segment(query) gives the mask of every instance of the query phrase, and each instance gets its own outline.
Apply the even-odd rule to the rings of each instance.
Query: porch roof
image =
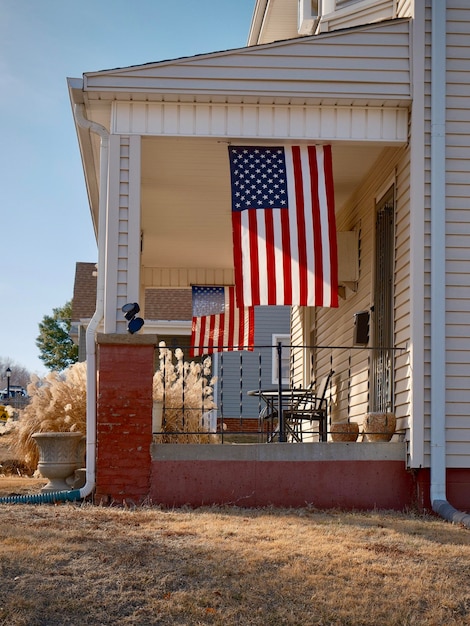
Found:
[[[332,144],[336,207],[340,208],[367,173],[385,146],[403,146],[408,138],[408,113],[411,101],[410,48],[410,20],[399,19],[285,41],[123,68],[85,73],[83,79],[68,79],[72,105],[83,105],[87,119],[103,125],[114,135],[142,135],[141,180],[143,251],[141,260],[146,286],[163,286],[152,268],[207,268],[214,267],[230,276],[233,262],[231,248],[230,189],[226,144],[242,141],[267,145],[288,141]],[[93,221],[96,229],[98,211],[99,137],[76,124]],[[171,278],[166,286],[182,285],[188,281]]]
[[[140,101],[260,103],[276,104],[386,106],[409,106],[411,98],[410,65],[410,19],[395,19],[387,21],[261,45],[186,57],[134,66],[84,73],[83,78],[83,101],[91,111],[95,101],[125,100]]]

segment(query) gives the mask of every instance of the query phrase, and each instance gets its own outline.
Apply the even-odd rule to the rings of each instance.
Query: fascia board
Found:
[[[83,128],[78,125],[75,116],[75,105],[84,105],[83,80],[74,78],[68,78],[67,81],[72,111],[79,147],[87,192],[88,199],[95,236],[97,239],[98,231],[97,222],[99,199],[99,193],[98,182],[96,176],[97,171],[95,167],[91,136],[89,130]]]

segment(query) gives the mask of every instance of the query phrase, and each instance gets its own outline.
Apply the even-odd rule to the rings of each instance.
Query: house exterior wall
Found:
[[[468,275],[470,218],[469,205],[468,163],[470,156],[470,143],[467,130],[470,122],[470,96],[465,72],[470,42],[470,11],[464,2],[448,0],[446,28],[447,36],[446,84],[441,87],[446,90],[446,186],[445,219],[445,283],[442,294],[445,299],[445,338],[446,350],[445,413],[442,417],[446,422],[446,464],[449,469],[469,468],[470,434],[470,405],[469,384],[470,360]],[[424,396],[423,400],[424,416],[422,426],[413,415],[413,429],[421,428],[423,467],[429,467],[431,462],[431,333],[431,227],[431,107],[431,4],[429,0],[415,8],[422,11],[425,25],[425,37],[423,77],[424,101],[422,107],[423,114],[424,180],[423,186],[424,210],[423,220],[424,228],[423,311],[424,364],[423,379]],[[419,298],[419,292],[415,286],[413,293],[415,298]],[[417,446],[420,436],[416,433]]]
[[[424,260],[424,285],[425,289],[423,306],[425,317],[425,321],[423,329],[424,341],[424,360],[425,364],[424,379],[424,418],[423,431],[424,463],[425,467],[430,467],[431,413],[431,379],[430,375],[431,367],[431,327],[430,323],[431,307],[430,293],[431,289],[431,249],[430,241],[431,223],[431,215],[430,211],[431,201],[431,162],[430,158],[431,146],[431,135],[430,131],[431,115],[431,70],[431,34],[432,28],[430,2],[426,0],[425,25],[426,40],[425,49],[424,87],[425,97],[423,108],[425,123],[424,139],[425,153],[424,170],[425,168],[424,203],[424,216],[423,216],[425,235]]]
[[[445,238],[446,250],[445,273],[446,277],[445,298],[446,372],[446,440],[447,466],[451,468],[469,467],[470,441],[470,247],[470,93],[468,74],[470,54],[470,6],[461,0],[449,0],[447,4],[446,37],[447,58],[446,63],[446,173]]]
[[[292,346],[304,346],[311,345],[312,338],[309,333],[310,323],[310,317],[314,315],[314,310],[304,307],[295,306],[291,308],[291,338]],[[310,370],[310,354],[304,350],[293,347],[292,354],[294,365],[292,376],[294,386],[298,387],[299,385],[303,387],[309,384],[312,373]]]
[[[412,416],[416,415],[419,423],[420,408],[413,405],[410,393],[413,383],[418,387],[422,386],[422,380],[417,376],[415,382],[413,375],[413,354],[410,349],[415,342],[416,333],[420,331],[414,328],[411,315],[412,288],[411,277],[411,208],[410,187],[411,165],[411,149],[405,149],[401,154],[395,166],[394,178],[396,198],[395,225],[395,250],[394,267],[395,285],[393,318],[394,322],[394,346],[406,348],[395,353],[394,384],[393,390],[398,430],[407,432],[408,450],[408,464],[413,467],[418,466],[422,461],[421,457],[415,466],[417,452],[413,450],[415,422]],[[418,247],[417,240],[414,245]]]
[[[364,182],[337,217],[337,230],[342,231],[354,230],[358,232],[359,278],[356,291],[346,287],[344,299],[340,299],[340,306],[336,309],[316,309],[311,317],[311,326],[302,330],[310,346],[341,346],[337,349],[320,348],[313,353],[315,375],[318,379],[331,369],[335,371],[331,409],[332,422],[348,419],[362,423],[363,417],[370,409],[369,385],[371,352],[365,348],[353,347],[354,314],[361,311],[369,311],[373,316],[373,283],[375,232],[375,204],[393,183],[396,188],[395,248],[394,271],[395,280],[394,309],[394,345],[403,349],[395,353],[394,386],[395,410],[398,420],[397,430],[402,430],[413,425],[410,419],[411,411],[409,391],[411,378],[409,347],[411,336],[410,313],[410,278],[409,267],[410,245],[409,231],[410,211],[409,182],[410,156],[409,148],[385,149]],[[293,313],[292,324],[296,335],[300,340],[302,324],[308,323],[308,317],[297,309]],[[368,346],[373,347],[372,338]]]

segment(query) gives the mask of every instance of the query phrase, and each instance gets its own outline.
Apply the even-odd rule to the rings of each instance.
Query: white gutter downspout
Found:
[[[445,132],[446,106],[446,0],[431,1],[432,14],[431,81],[431,212],[431,477],[430,496],[432,509],[444,519],[470,527],[470,515],[457,510],[447,501],[446,490],[446,321],[445,317],[446,253],[446,136]]]
[[[74,110],[78,125],[98,134],[101,138],[100,147],[100,172],[98,226],[98,257],[96,307],[95,312],[86,330],[87,393],[86,402],[86,483],[80,490],[80,497],[85,498],[94,490],[96,469],[96,394],[97,390],[96,369],[96,350],[95,333],[104,316],[104,294],[106,247],[106,235],[108,192],[109,133],[104,126],[86,119],[83,114],[83,105],[75,105]]]
[[[83,117],[82,106],[75,105],[74,109],[75,119],[78,125],[100,135],[101,139],[98,230],[98,268],[96,306],[95,312],[87,328],[86,335],[87,388],[86,407],[86,481],[84,487],[68,491],[58,491],[35,494],[27,494],[0,498],[0,503],[21,503],[30,504],[53,503],[61,501],[74,501],[85,498],[92,493],[95,487],[96,459],[96,362],[95,333],[104,315],[105,254],[108,192],[109,132],[102,126]]]

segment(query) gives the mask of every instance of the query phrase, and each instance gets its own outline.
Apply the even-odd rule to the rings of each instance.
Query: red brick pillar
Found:
[[[96,461],[96,484],[95,503],[109,503],[114,501],[121,503],[125,500],[130,500],[137,504],[143,501],[149,494],[151,462],[150,447],[152,440],[152,388],[154,369],[154,352],[157,341],[157,335],[98,334],[97,366],[98,370],[97,402]]]

